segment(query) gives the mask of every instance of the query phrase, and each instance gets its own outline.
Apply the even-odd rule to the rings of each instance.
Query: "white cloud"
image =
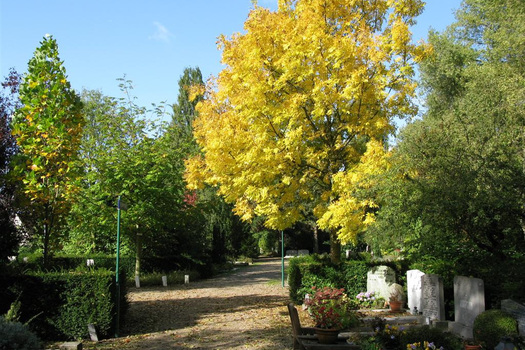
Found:
[[[158,22],[153,22],[153,23],[156,28],[156,30],[154,34],[148,37],[149,39],[162,42],[169,43],[174,36],[165,26]]]

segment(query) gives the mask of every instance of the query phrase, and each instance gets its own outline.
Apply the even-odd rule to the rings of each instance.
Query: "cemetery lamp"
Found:
[[[282,287],[284,287],[284,232],[285,231],[281,230],[281,261],[282,283]]]
[[[503,337],[500,342],[494,349],[497,350],[511,350],[516,349],[516,346],[512,343],[512,339],[510,337],[506,336],[507,337]]]
[[[117,202],[117,232],[116,255],[116,270],[115,274],[116,288],[116,318],[115,333],[115,337],[118,338],[119,334],[120,312],[120,294],[119,271],[119,266],[120,244],[120,228],[121,206],[121,195],[119,195]]]

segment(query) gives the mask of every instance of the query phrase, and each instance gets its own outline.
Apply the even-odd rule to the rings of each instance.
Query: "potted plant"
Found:
[[[393,289],[393,290],[390,294],[389,301],[389,305],[392,312],[400,312],[403,305],[402,295],[400,291],[397,289]]]
[[[320,289],[313,287],[314,295],[306,299],[305,304],[311,317],[312,317],[315,323],[316,333],[320,343],[327,344],[336,343],[338,335],[341,329],[349,328],[359,322],[357,317],[352,308],[352,304],[343,289],[327,287]]]

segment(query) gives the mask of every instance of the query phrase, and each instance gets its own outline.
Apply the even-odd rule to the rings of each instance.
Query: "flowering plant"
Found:
[[[432,342],[424,341],[423,344],[420,342],[416,342],[411,344],[407,344],[407,350],[441,350],[445,349],[443,347],[437,348],[435,344]]]
[[[400,339],[401,335],[405,334],[405,331],[403,327],[399,327],[394,325],[386,324],[386,322],[381,323],[383,324],[378,325],[375,329],[375,338],[377,342],[387,349],[396,349],[400,348],[401,344],[400,343]]]
[[[327,287],[320,289],[313,287],[314,296],[305,299],[305,304],[310,314],[318,328],[333,329],[340,329],[350,327],[357,323],[358,319],[354,312],[351,309],[351,303],[344,291],[344,289],[340,289]]]
[[[374,291],[369,291],[365,292],[360,292],[356,297],[359,307],[364,308],[372,308],[384,304],[384,299],[381,297],[376,297],[376,295]]]

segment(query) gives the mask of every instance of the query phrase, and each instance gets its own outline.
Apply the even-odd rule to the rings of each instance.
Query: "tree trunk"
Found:
[[[313,252],[317,254],[319,253],[319,244],[318,229],[317,224],[314,224],[313,227],[313,240],[314,238]]]
[[[341,244],[339,240],[335,231],[330,231],[330,256],[332,263],[337,264],[341,263]]]
[[[49,259],[49,228],[47,223],[44,223],[43,228],[43,254],[43,261],[44,267],[48,267]]]
[[[140,277],[140,273],[142,256],[142,235],[139,231],[136,236],[136,254],[135,273],[135,277]]]

